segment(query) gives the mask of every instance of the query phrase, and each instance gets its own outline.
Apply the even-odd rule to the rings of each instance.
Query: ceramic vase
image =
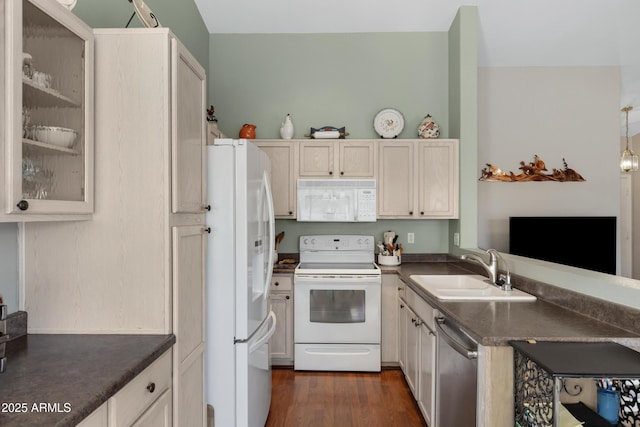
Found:
[[[255,133],[256,126],[252,124],[244,124],[239,133],[239,138],[250,139],[255,139],[256,137],[256,131]]]
[[[292,139],[294,134],[294,127],[289,113],[285,118],[284,122],[282,122],[280,129],[280,134],[282,139]]]
[[[428,113],[420,124],[417,131],[419,137],[425,139],[438,138],[440,134],[439,126],[432,118]]]

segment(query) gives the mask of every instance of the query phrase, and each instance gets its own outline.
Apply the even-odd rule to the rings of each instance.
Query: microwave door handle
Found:
[[[274,208],[269,177],[266,170],[263,175],[263,189],[266,193],[266,198],[269,224],[268,241],[269,242],[268,246],[269,250],[268,255],[268,269],[264,286],[264,295],[268,295],[269,290],[272,277],[273,269],[275,245],[275,229]]]

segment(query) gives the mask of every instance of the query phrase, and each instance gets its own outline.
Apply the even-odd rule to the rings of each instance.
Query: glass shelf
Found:
[[[23,142],[26,146],[54,154],[59,154],[80,155],[81,153],[74,149],[61,147],[53,145],[30,139],[24,138]]]
[[[23,101],[25,105],[35,105],[43,107],[73,107],[80,108],[82,105],[63,95],[54,89],[38,85],[31,80],[23,76]]]

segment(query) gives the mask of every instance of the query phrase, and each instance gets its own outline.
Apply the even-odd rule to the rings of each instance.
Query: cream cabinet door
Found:
[[[269,348],[271,363],[274,365],[292,365],[294,356],[293,349],[293,274],[274,274],[271,281],[270,288],[270,299],[271,307],[276,316],[276,330],[269,342]]]
[[[418,216],[425,217],[458,218],[458,183],[459,179],[458,166],[458,140],[428,140],[418,142],[418,151],[417,155],[418,161],[417,171],[418,175]]]
[[[132,424],[132,427],[168,427],[172,426],[172,407],[171,390],[167,390],[158,398],[136,422]]]
[[[86,418],[79,423],[76,427],[108,427],[108,403],[106,402],[99,407],[95,410]]]
[[[347,141],[343,140],[338,142],[339,146],[339,176],[346,178],[374,178],[377,153],[376,147],[374,141],[370,140],[366,141]]]
[[[396,274],[382,274],[382,305],[381,310],[382,318],[381,341],[381,359],[382,363],[396,363],[399,361],[398,354],[399,345],[398,328],[398,293],[399,279]]]
[[[171,129],[172,135],[172,213],[202,213],[205,199],[205,159],[204,152],[206,143],[205,110],[206,86],[206,75],[204,70],[197,61],[175,37],[171,40],[172,58],[172,71],[171,75],[172,83],[171,106],[172,124]]]
[[[404,321],[405,329],[406,349],[404,369],[404,373],[409,387],[416,401],[418,397],[418,378],[420,344],[419,339],[420,339],[419,330],[416,326],[418,319],[416,315],[408,305],[404,309]]]
[[[272,364],[278,365],[281,364],[292,364],[293,360],[293,300],[291,291],[286,293],[275,293],[270,296],[270,300],[273,312],[275,313],[277,321],[276,330],[269,343],[270,353]]]
[[[49,0],[14,0],[4,2],[0,9],[3,25],[1,41],[3,64],[3,83],[0,87],[4,105],[0,111],[3,136],[0,151],[0,188],[0,222],[47,221],[73,218],[69,214],[91,214],[94,210],[94,38],[92,29],[70,11]]]
[[[271,162],[271,185],[273,196],[274,211],[276,218],[295,218],[297,210],[296,207],[296,183],[298,162],[297,161],[297,142],[279,141],[255,141],[255,144],[267,154]]]
[[[176,343],[173,348],[174,417],[176,418],[176,425],[201,426],[205,423],[206,404],[204,396],[204,372],[203,359],[205,344],[205,274],[204,269],[205,233],[202,226],[179,226],[173,228],[173,330],[176,337]]]
[[[405,302],[400,298],[396,302],[398,309],[398,320],[397,324],[398,342],[398,359],[399,365],[404,373],[406,369],[407,346],[406,337],[406,326],[407,306]]]
[[[428,425],[431,425],[434,420],[435,394],[435,354],[436,338],[433,332],[425,323],[421,322],[419,326],[420,358],[419,362],[418,397],[418,405]]]
[[[414,141],[393,140],[395,141],[379,141],[378,193],[378,217],[412,217],[414,213],[414,202],[415,198],[414,191]]]
[[[335,145],[334,141],[313,140],[300,141],[299,148],[300,163],[299,166],[299,176],[305,178],[330,178],[338,175],[335,169]]]

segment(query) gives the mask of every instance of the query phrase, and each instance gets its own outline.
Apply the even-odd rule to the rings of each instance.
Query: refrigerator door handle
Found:
[[[274,208],[269,176],[266,170],[263,175],[263,179],[264,189],[266,193],[269,227],[269,232],[268,239],[269,245],[268,260],[269,258],[268,266],[269,266],[264,285],[264,295],[268,295],[273,271],[275,244],[275,227]]]
[[[255,342],[251,344],[249,349],[249,353],[252,353],[267,342],[275,332],[277,323],[277,319],[275,313],[271,310],[267,318],[267,323],[270,319],[272,322],[272,324],[265,334],[261,337]]]

